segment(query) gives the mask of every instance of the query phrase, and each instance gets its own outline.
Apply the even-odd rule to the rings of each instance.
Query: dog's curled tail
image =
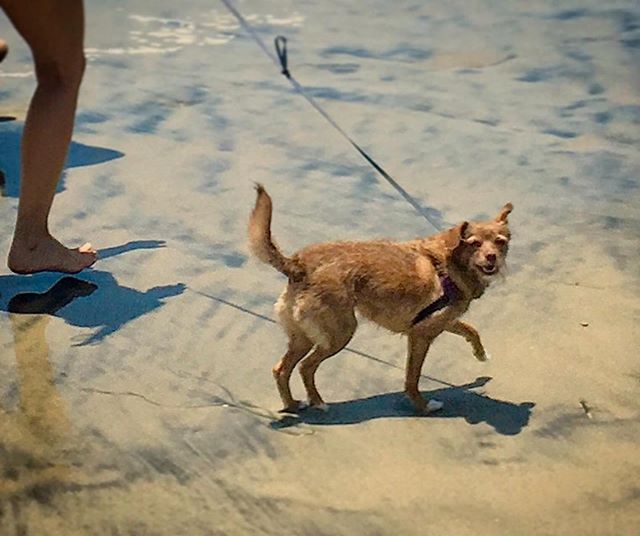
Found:
[[[304,275],[304,271],[300,265],[293,259],[284,256],[273,240],[271,235],[272,201],[269,195],[261,184],[256,184],[255,188],[257,192],[257,196],[255,206],[250,216],[248,232],[249,236],[249,244],[251,252],[260,260],[272,266],[285,275],[292,281],[298,281],[302,279]]]

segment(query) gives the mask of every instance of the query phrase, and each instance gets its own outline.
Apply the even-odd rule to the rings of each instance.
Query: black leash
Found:
[[[308,94],[292,75],[288,68],[287,45],[287,39],[283,36],[276,36],[275,41],[277,59],[267,47],[262,39],[229,0],[221,0],[230,12],[234,15],[241,25],[252,37],[269,58],[281,69],[281,73],[286,77],[299,94],[305,98],[313,108],[325,118],[358,152],[405,200],[437,230],[441,230],[443,226],[430,215],[400,184],[359,145],[333,120],[329,114],[320,107],[312,96]]]

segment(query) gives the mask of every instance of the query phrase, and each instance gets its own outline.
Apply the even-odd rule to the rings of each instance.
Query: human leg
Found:
[[[0,39],[0,62],[2,62],[6,56],[8,52],[8,46],[6,42],[2,39]]]
[[[8,261],[9,268],[16,273],[31,273],[46,270],[74,273],[90,266],[96,259],[96,252],[86,245],[78,249],[67,249],[49,233],[48,219],[55,192],[71,139],[79,89],[83,74],[85,62],[83,50],[84,26],[83,0],[33,0],[27,3],[20,0],[0,0],[0,4],[31,49],[33,55],[37,80],[37,87],[30,104],[25,122],[22,142],[21,187],[17,221]]]

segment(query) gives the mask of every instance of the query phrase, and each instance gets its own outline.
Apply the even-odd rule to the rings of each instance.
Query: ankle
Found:
[[[47,230],[37,230],[29,229],[27,230],[16,227],[12,243],[12,247],[18,247],[30,250],[33,250],[43,243],[51,240],[51,236]]]

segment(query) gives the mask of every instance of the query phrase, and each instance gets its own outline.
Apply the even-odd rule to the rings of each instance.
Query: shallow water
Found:
[[[411,238],[434,231],[281,76],[275,66],[219,2],[172,3],[163,1],[87,2],[87,68],[71,151],[52,214],[52,229],[68,244],[90,240],[102,253],[96,267],[71,278],[47,274],[21,278],[0,270],[0,534],[598,534],[632,534],[640,522],[640,375],[639,348],[640,239],[640,10],[635,2],[366,2],[362,3],[246,1],[234,3],[269,46],[278,33],[289,38],[289,67],[308,92],[430,212],[446,223],[488,216],[508,201],[514,202],[509,275],[468,312],[494,358],[488,364],[476,362],[465,342],[445,334],[431,349],[420,387],[445,402],[444,412],[417,418],[402,396],[404,341],[364,323],[348,349],[319,369],[318,387],[330,404],[329,413],[283,417],[270,371],[286,344],[270,310],[284,282],[276,272],[251,260],[245,244],[246,220],[253,201],[253,181],[263,182],[275,199],[274,234],[287,252],[310,242],[342,238]],[[17,204],[19,135],[34,81],[27,50],[3,17],[0,32],[13,48],[0,69],[0,116],[12,120],[0,121],[0,166],[5,176],[0,203],[0,251],[7,252]],[[293,392],[303,395],[297,376]]]

